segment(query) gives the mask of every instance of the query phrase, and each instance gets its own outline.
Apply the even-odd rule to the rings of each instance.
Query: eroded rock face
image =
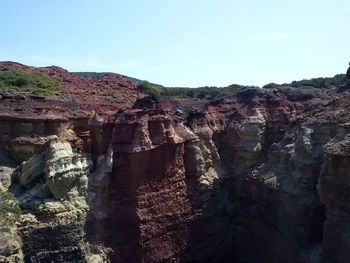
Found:
[[[84,262],[89,253],[87,242],[85,239],[84,226],[87,215],[88,207],[86,199],[87,195],[87,189],[89,170],[88,157],[74,152],[69,142],[60,140],[56,138],[49,143],[45,151],[34,156],[27,161],[23,163],[16,169],[17,173],[18,184],[14,183],[12,187],[17,195],[17,199],[22,209],[21,229],[25,261],[32,262],[40,262],[55,261],[58,257],[61,262]]]
[[[319,189],[321,200],[326,205],[327,219],[324,224],[323,232],[324,238],[324,248],[329,254],[334,256],[337,262],[348,262],[349,244],[349,231],[348,227],[349,217],[349,171],[350,143],[348,135],[344,139],[338,142],[327,144],[325,151],[326,153],[325,163],[322,170],[320,180]]]
[[[23,244],[19,249],[27,262],[233,262],[312,262],[346,262],[349,257],[348,177],[350,118],[345,110],[349,97],[335,98],[331,92],[324,92],[316,98],[296,90],[250,90],[219,101],[199,101],[159,99],[141,99],[132,107],[119,110],[111,105],[91,109],[75,104],[70,105],[57,101],[47,115],[40,113],[40,119],[35,119],[35,108],[50,102],[27,100],[28,115],[11,117],[0,114],[0,118],[10,119],[12,124],[0,123],[0,135],[7,158],[22,156],[1,167],[1,187],[14,193],[23,212],[16,231],[21,236]],[[55,112],[61,119],[48,118]],[[15,134],[11,134],[11,127],[19,127]],[[7,100],[0,108],[13,104]],[[63,114],[61,108],[71,109]]]

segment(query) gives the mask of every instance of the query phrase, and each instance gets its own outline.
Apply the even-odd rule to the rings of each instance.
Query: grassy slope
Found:
[[[31,93],[37,95],[49,96],[53,94],[60,89],[60,82],[50,77],[45,74],[38,72],[27,72],[11,69],[9,70],[0,72],[0,92],[26,92]]]

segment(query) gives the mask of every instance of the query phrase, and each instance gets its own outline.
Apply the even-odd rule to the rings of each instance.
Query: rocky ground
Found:
[[[312,88],[245,89],[232,96],[215,100],[196,100],[152,97],[138,92],[135,83],[123,76],[111,74],[93,78],[74,75],[58,67],[33,68],[13,63],[1,63],[0,69],[11,67],[22,70],[43,72],[59,80],[64,88],[54,96],[47,98],[25,94],[0,94],[0,193],[9,193],[21,211],[18,218],[1,228],[0,251],[0,262],[230,262],[247,263],[312,262],[316,263],[347,262],[350,255],[350,213],[349,200],[350,116],[347,110],[350,103],[350,95],[345,86],[335,89],[323,90]]]

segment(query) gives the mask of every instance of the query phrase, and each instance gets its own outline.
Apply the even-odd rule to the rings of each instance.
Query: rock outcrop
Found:
[[[73,152],[72,148],[69,142],[63,141],[53,138],[44,152],[35,155],[27,161],[23,162],[17,169],[16,177],[13,191],[16,193],[19,204],[22,209],[22,217],[21,228],[24,250],[25,260],[29,262],[47,262],[55,259],[59,257],[61,261],[83,262],[88,253],[84,251],[85,243],[84,225],[86,220],[88,207],[86,200],[89,170],[89,164],[88,157]]]
[[[347,262],[349,250],[350,249],[348,224],[350,220],[348,202],[349,204],[349,170],[350,144],[349,135],[343,139],[337,142],[327,144],[325,148],[325,161],[321,172],[319,188],[320,197],[326,208],[326,220],[323,227],[324,245],[324,250],[334,257],[337,262]]]
[[[7,199],[22,211],[3,232],[0,241],[0,262],[7,262],[212,262],[279,262],[316,263],[347,262],[350,255],[349,197],[350,118],[347,110],[350,95],[345,91],[341,97],[333,90],[300,90],[287,87],[271,90],[248,89],[223,99],[212,101],[147,97],[135,100],[140,94],[134,93],[135,104],[110,102],[106,99],[97,103],[66,100],[62,97],[42,99],[28,95],[5,95],[1,97],[0,112],[0,191],[14,193]],[[60,69],[40,69],[52,73],[58,78],[75,79]],[[118,81],[112,76],[105,76],[103,80]],[[68,84],[65,96],[73,96]]]

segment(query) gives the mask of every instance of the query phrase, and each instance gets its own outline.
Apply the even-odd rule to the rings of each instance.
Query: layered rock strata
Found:
[[[349,95],[340,98],[326,92],[313,97],[296,90],[245,90],[229,98],[215,101],[199,101],[146,98],[137,101],[133,107],[118,109],[110,107],[89,109],[56,102],[55,112],[62,108],[71,109],[54,119],[49,111],[36,117],[33,108],[51,103],[28,98],[26,114],[5,115],[6,109],[1,110],[0,137],[2,141],[2,151],[7,158],[2,158],[3,174],[0,181],[14,194],[23,212],[17,226],[19,249],[12,251],[23,256],[25,262],[280,262],[347,262],[349,247],[347,199],[349,191],[347,184],[349,152],[349,117],[345,109]],[[3,259],[12,262],[8,254]],[[12,105],[8,99],[4,105]]]

